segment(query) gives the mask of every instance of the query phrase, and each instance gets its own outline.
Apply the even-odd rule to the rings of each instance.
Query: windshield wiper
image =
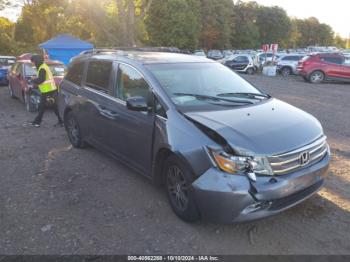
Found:
[[[191,96],[195,97],[199,99],[204,99],[216,101],[222,101],[234,103],[249,104],[254,104],[253,102],[246,100],[237,100],[227,99],[215,96],[203,95],[199,94],[185,93],[173,93],[173,95],[180,96]]]
[[[251,93],[245,92],[247,93],[241,92],[238,92],[234,93],[223,93],[216,95],[219,96],[234,96],[239,97],[241,96],[250,98],[255,99],[258,97],[263,97],[268,99],[272,97],[271,96],[267,94],[261,93]]]

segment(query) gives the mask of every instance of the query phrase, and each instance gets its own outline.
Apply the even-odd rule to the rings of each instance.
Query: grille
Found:
[[[320,161],[327,153],[328,149],[328,145],[325,137],[323,136],[312,143],[301,148],[282,154],[268,157],[268,159],[274,174],[277,175],[281,175],[296,171],[301,168],[309,166],[314,164]],[[302,156],[304,157],[302,160]]]
[[[283,208],[287,207],[303,199],[304,199],[317,191],[318,191],[323,184],[323,180],[321,180],[313,185],[301,191],[289,196],[276,200],[270,201],[272,202],[270,207],[268,208],[271,210],[279,210]]]

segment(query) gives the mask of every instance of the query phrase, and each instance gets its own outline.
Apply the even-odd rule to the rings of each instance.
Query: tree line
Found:
[[[289,17],[284,9],[276,6],[270,7],[264,6],[254,2],[247,2],[227,0],[97,0],[91,0],[18,0],[14,1],[0,0],[0,9],[13,3],[21,4],[22,12],[15,24],[4,18],[0,18],[0,47],[1,53],[17,53],[35,49],[41,43],[61,33],[68,33],[92,43],[99,47],[136,46],[174,46],[179,48],[192,50],[200,48],[209,49],[253,49],[260,48],[263,43],[277,43],[283,48],[290,48],[305,47],[311,45],[319,45],[323,46],[336,45],[343,48],[348,44],[346,40],[335,34],[330,26],[319,22],[316,18],[298,19]]]

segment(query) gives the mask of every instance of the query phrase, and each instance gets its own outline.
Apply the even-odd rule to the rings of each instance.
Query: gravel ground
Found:
[[[232,225],[219,225],[202,222],[187,225],[175,216],[168,205],[165,193],[160,189],[155,187],[146,179],[138,175],[125,166],[92,148],[82,150],[72,149],[63,128],[53,128],[56,121],[52,112],[46,114],[41,128],[37,129],[26,124],[36,115],[26,112],[20,101],[9,98],[6,87],[0,87],[0,254],[128,254],[261,254],[350,254],[350,105],[350,84],[324,84],[314,85],[308,84],[295,77],[284,79],[279,77],[271,78],[260,76],[243,76],[261,89],[316,116],[321,122],[329,139],[333,155],[329,177],[323,190],[303,203],[277,216],[254,222]]]

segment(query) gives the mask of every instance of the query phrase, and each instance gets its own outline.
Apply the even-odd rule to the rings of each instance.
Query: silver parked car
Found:
[[[297,68],[298,64],[298,60],[299,61],[306,55],[302,54],[285,54],[287,55],[283,55],[277,59],[277,71],[283,76],[288,76],[292,74],[298,74]]]
[[[230,223],[261,218],[276,214],[301,202],[317,192],[323,185],[328,169],[330,153],[322,127],[317,119],[303,111],[260,91],[224,65],[205,58],[180,54],[129,51],[104,53],[95,50],[73,60],[60,86],[59,107],[70,141],[74,147],[81,148],[87,143],[107,153],[131,167],[137,172],[149,178],[156,184],[164,186],[174,213],[184,221],[196,221],[201,218],[222,223]]]

